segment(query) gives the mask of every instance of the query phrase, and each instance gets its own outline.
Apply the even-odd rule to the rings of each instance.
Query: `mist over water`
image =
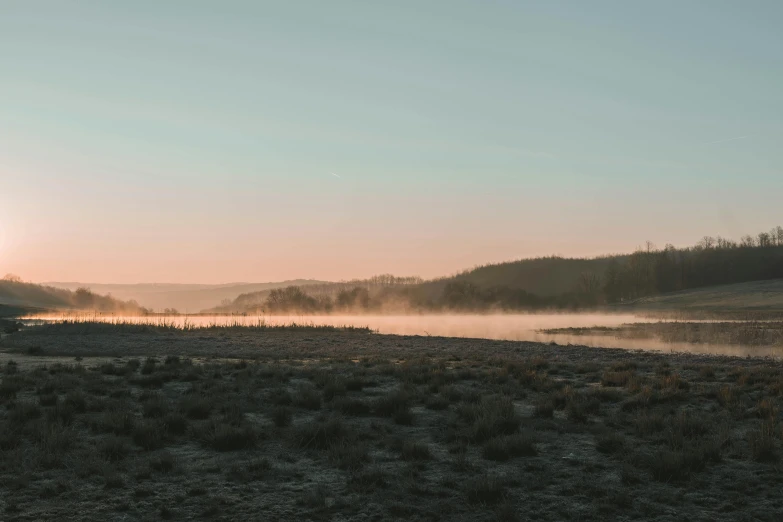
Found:
[[[223,326],[246,326],[299,324],[368,327],[382,334],[433,336],[538,342],[595,347],[742,356],[783,356],[783,346],[746,346],[708,343],[667,342],[657,339],[630,339],[612,335],[579,335],[564,333],[545,333],[541,330],[564,328],[614,327],[634,323],[653,323],[659,320],[630,314],[507,314],[472,315],[450,314],[406,315],[275,315],[269,316],[219,315],[128,316],[78,313],[29,317],[30,320],[57,321],[69,320],[161,325],[188,328]]]

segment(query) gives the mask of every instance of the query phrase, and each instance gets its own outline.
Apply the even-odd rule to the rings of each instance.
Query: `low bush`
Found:
[[[142,420],[135,425],[131,435],[134,443],[146,450],[152,450],[160,448],[164,445],[165,428],[158,420]]]
[[[102,439],[98,444],[97,450],[99,455],[108,461],[115,462],[122,460],[127,456],[129,449],[125,439],[117,436],[109,436]]]
[[[520,418],[516,415],[513,403],[510,398],[503,396],[484,397],[478,404],[461,405],[456,412],[464,420],[468,422],[467,437],[471,442],[480,443],[497,436],[516,433],[520,424]]]
[[[533,438],[529,435],[521,433],[516,434],[496,437],[487,441],[483,449],[482,454],[485,459],[496,461],[506,461],[512,458],[516,457],[535,456],[537,452]]]
[[[625,439],[620,433],[613,431],[604,431],[596,436],[595,442],[597,451],[604,454],[612,454],[621,451],[625,445]]]
[[[321,396],[314,388],[302,386],[297,391],[293,398],[293,404],[300,408],[311,410],[321,410]]]
[[[188,425],[188,420],[183,414],[176,412],[170,412],[162,419],[162,423],[165,427],[167,434],[178,436],[186,433]]]
[[[343,442],[348,436],[349,432],[339,417],[333,416],[329,417],[320,417],[303,424],[296,429],[295,443],[302,448],[328,449],[332,445]]]
[[[259,434],[253,427],[248,424],[244,423],[238,426],[218,419],[212,419],[206,423],[193,429],[193,433],[194,437],[206,446],[220,452],[235,451],[247,449],[255,446],[259,438]]]
[[[161,451],[150,457],[149,462],[150,469],[157,472],[166,473],[170,472],[176,467],[176,459],[169,451]]]
[[[778,455],[776,447],[776,438],[774,421],[766,420],[759,423],[757,428],[749,431],[747,437],[752,459],[758,462],[770,462],[778,460]]]
[[[404,460],[428,460],[432,457],[429,445],[423,443],[412,441],[405,441],[402,446],[401,451],[401,458]]]
[[[370,405],[366,402],[360,399],[350,398],[345,397],[336,399],[332,402],[332,408],[336,411],[345,415],[358,416],[368,415],[371,410]]]
[[[192,395],[184,398],[180,401],[179,408],[189,419],[203,420],[208,418],[214,406],[213,400],[209,398],[197,395]]]
[[[290,425],[292,420],[293,415],[291,409],[285,406],[276,406],[272,411],[271,415],[273,422],[276,426],[280,428],[285,427]]]
[[[505,496],[505,485],[503,480],[495,476],[486,474],[474,478],[468,481],[465,487],[465,495],[469,503],[476,504],[496,504],[503,500]]]

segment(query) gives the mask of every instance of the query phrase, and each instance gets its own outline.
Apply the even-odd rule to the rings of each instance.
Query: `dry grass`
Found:
[[[770,360],[693,357],[523,345],[525,350],[500,350],[517,344],[458,340],[452,341],[378,336],[370,348],[350,332],[314,331],[262,331],[256,341],[279,347],[269,353],[235,359],[190,359],[181,347],[172,352],[136,353],[133,358],[95,361],[16,355],[18,364],[3,363],[0,389],[0,518],[45,519],[55,512],[60,519],[146,519],[241,518],[298,519],[544,520],[667,519],[674,504],[683,517],[717,520],[757,519],[774,521],[783,508],[779,459],[782,438],[780,364]],[[234,330],[213,331],[213,342],[230,345]],[[282,358],[281,339],[298,338]],[[189,330],[171,334],[199,344]],[[76,346],[61,329],[63,347]],[[111,356],[116,343],[105,344]],[[129,342],[125,333],[116,342]]]

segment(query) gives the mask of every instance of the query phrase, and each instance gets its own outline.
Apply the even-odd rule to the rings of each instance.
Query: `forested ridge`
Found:
[[[79,288],[74,291],[61,289],[22,281],[18,276],[8,274],[0,280],[0,305],[4,305],[5,308],[23,310],[28,307],[40,309],[68,309],[91,310],[116,313],[147,313],[147,310],[140,306],[134,301],[123,301],[107,296],[98,295],[87,288]]]
[[[382,312],[526,310],[549,308],[587,308],[626,302],[659,294],[708,286],[783,278],[783,227],[777,226],[769,232],[744,237],[737,241],[719,237],[706,236],[694,246],[679,249],[669,245],[659,248],[649,242],[631,254],[610,255],[593,258],[566,258],[553,256],[480,266],[449,277],[426,281],[414,277],[404,278],[382,275],[370,279],[310,286],[306,288],[292,286],[276,290],[241,295],[234,302],[215,310],[228,312],[275,313]]]

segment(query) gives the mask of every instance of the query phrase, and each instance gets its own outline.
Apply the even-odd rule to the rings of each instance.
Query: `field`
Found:
[[[362,330],[323,327],[178,329],[89,323],[38,327],[7,335],[0,343],[2,371],[0,390],[0,517],[4,520],[187,520],[192,519],[245,520],[779,520],[783,511],[780,408],[783,403],[781,362],[767,359],[668,354],[505,341],[381,335]]]
[[[633,309],[637,311],[648,310],[679,311],[694,311],[711,312],[715,314],[737,312],[776,312],[778,318],[783,310],[783,279],[776,279],[698,288],[643,298],[623,305],[617,305],[617,309],[624,310]]]

